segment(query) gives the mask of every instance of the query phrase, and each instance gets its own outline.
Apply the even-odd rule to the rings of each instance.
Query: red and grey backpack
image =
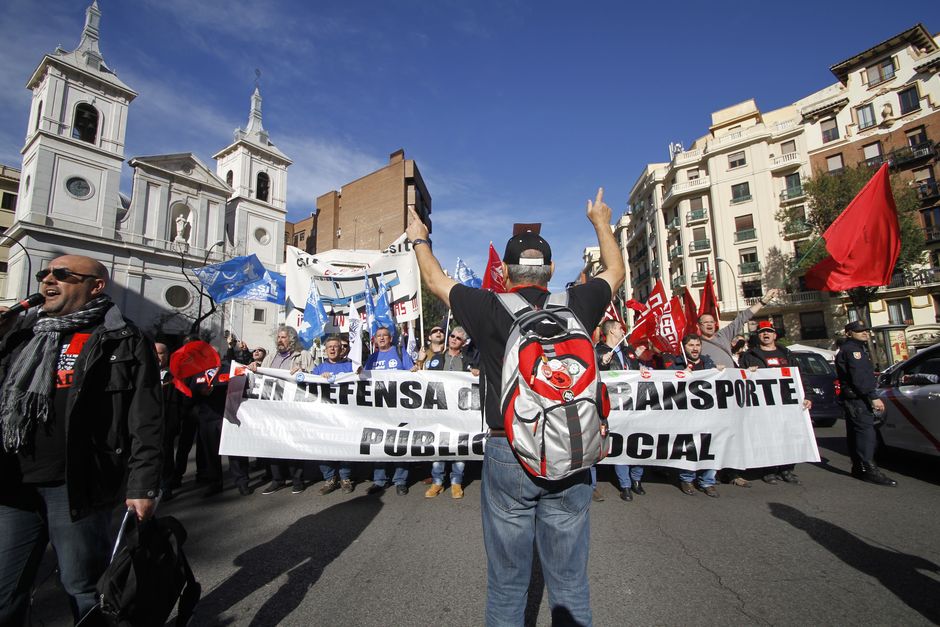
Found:
[[[500,301],[513,317],[503,362],[501,409],[508,440],[522,466],[535,477],[558,480],[590,467],[605,457],[608,451],[608,430],[607,421],[610,405],[606,387],[601,381],[591,337],[568,306],[568,293],[550,294],[543,309],[537,309],[516,293],[497,294]]]

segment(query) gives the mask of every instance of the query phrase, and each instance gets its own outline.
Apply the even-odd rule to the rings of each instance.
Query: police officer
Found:
[[[873,459],[876,443],[873,411],[884,412],[884,402],[877,397],[874,369],[868,350],[869,330],[864,321],[858,320],[849,323],[844,328],[847,339],[842,345],[835,359],[835,364],[840,385],[846,424],[846,435],[847,447],[852,460],[852,476],[878,485],[896,486],[897,482],[883,474],[874,463]]]

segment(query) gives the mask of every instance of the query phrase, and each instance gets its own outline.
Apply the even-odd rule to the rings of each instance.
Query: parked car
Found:
[[[879,424],[879,441],[884,446],[936,456],[940,456],[940,342],[920,351],[915,356],[891,366],[879,376],[879,396],[885,404],[885,413]]]
[[[810,414],[813,425],[817,427],[832,427],[843,414],[841,405],[839,401],[839,385],[834,367],[821,355],[815,352],[805,351],[791,351],[794,365],[799,368],[804,391],[804,397],[812,401]]]

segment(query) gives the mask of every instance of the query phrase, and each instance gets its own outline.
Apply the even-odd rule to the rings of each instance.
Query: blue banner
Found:
[[[374,303],[373,312],[372,333],[374,334],[380,326],[386,328],[390,331],[393,338],[396,336],[396,328],[389,303],[389,290],[384,281],[379,279],[379,291]]]
[[[305,349],[309,349],[313,344],[314,340],[320,337],[324,334],[326,325],[328,318],[316,287],[316,281],[312,279],[310,283],[310,287],[304,311],[304,318],[298,329],[298,336]]]
[[[241,256],[222,262],[195,269],[193,272],[205,288],[207,293],[214,302],[219,303],[236,298],[256,287],[265,285],[265,278],[267,271],[255,254],[248,256]],[[285,292],[281,288],[280,295]]]

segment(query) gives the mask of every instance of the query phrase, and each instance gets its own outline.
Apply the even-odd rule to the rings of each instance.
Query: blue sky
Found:
[[[543,222],[543,233],[553,246],[557,288],[577,274],[583,248],[595,241],[584,215],[585,202],[602,185],[616,218],[626,209],[628,191],[646,163],[666,160],[670,141],[690,142],[707,132],[710,112],[753,97],[762,111],[784,106],[835,81],[828,67],[922,21],[930,32],[940,31],[940,2],[675,2],[669,3],[525,1],[367,1],[328,2],[233,0],[100,0],[102,54],[119,76],[140,94],[129,111],[126,157],[190,151],[214,168],[211,155],[230,142],[233,128],[245,125],[256,68],[261,69],[265,125],[275,143],[295,162],[289,171],[288,217],[297,220],[313,211],[316,197],[387,162],[388,154],[401,147],[418,163],[433,199],[435,249],[444,266],[452,270],[459,255],[481,274],[491,239],[500,253],[514,222]],[[5,0],[0,11],[0,102],[7,114],[0,121],[0,162],[18,166],[27,121],[30,93],[23,87],[44,54],[61,45],[69,50],[77,46],[88,2],[80,0]],[[130,192],[130,175],[126,167],[122,190]]]

